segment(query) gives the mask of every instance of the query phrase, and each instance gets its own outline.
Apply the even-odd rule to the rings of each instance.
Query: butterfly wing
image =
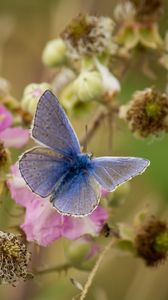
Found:
[[[58,100],[51,91],[47,90],[41,97],[38,103],[33,125],[32,132],[32,137],[52,149],[62,154],[71,156],[72,154],[80,152],[80,147],[79,142],[75,133],[72,128],[70,123],[65,113],[61,107]]]
[[[68,161],[63,157],[57,153],[53,150],[45,147],[37,147],[25,152],[19,161],[19,168],[22,176],[30,188],[34,192],[42,197],[47,197],[52,191],[56,183],[63,175],[66,171],[68,167]]]
[[[66,176],[62,180],[61,184],[54,190],[51,197],[51,201],[56,209],[61,213],[66,215],[77,216],[85,216],[92,212],[97,206],[99,202],[100,196],[100,186],[94,178],[90,172],[85,173],[81,171],[78,175],[70,175]]]
[[[142,158],[130,157],[99,157],[101,158],[96,158],[92,160],[93,166],[93,174],[98,183],[105,189],[108,191],[113,191],[116,187],[129,180],[133,177],[140,174],[145,171],[150,162],[147,160]]]

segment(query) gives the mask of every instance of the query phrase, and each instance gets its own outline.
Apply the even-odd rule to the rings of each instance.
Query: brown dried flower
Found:
[[[140,21],[148,21],[146,22],[153,21],[157,21],[158,17],[159,17],[162,7],[162,0],[150,0],[152,1],[146,0],[131,0],[131,1],[134,5],[136,9],[136,19]]]
[[[8,171],[10,164],[10,155],[9,150],[7,150],[4,146],[2,142],[0,142],[0,174],[1,180],[3,176],[4,178],[4,174]]]
[[[30,258],[30,254],[27,249],[26,245],[24,243],[20,238],[20,235],[16,235],[12,233],[8,233],[0,231],[0,284],[11,283],[13,284],[20,280],[24,280],[24,281],[30,277],[27,269]]]
[[[148,266],[154,266],[158,265],[158,263],[162,262],[167,258],[168,246],[168,228],[166,223],[155,218],[151,218],[148,222],[141,226],[136,236],[135,241],[135,247],[137,255],[142,258]]]
[[[6,150],[3,145],[4,144],[0,142],[0,166],[4,165],[6,163],[7,159],[7,154]]]
[[[113,29],[114,25],[112,20],[107,17],[100,17],[85,15],[80,14],[80,15],[73,19],[69,25],[64,30],[61,35],[66,45],[68,50],[69,56],[79,59],[80,56],[89,55],[103,54],[105,52],[112,53],[115,48],[114,43],[112,37]]]
[[[120,107],[120,117],[126,119],[129,125],[130,130],[138,136],[142,137],[146,137],[152,135],[158,135],[162,131],[168,131],[168,126],[167,122],[168,118],[168,97],[165,93],[161,93],[152,88],[148,88],[142,91],[138,91],[134,94],[131,102],[127,105]]]

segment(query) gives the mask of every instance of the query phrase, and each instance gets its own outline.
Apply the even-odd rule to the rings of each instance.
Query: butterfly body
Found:
[[[92,167],[92,163],[89,155],[87,154],[80,153],[75,156],[74,157],[70,165],[70,173],[75,173],[77,174],[81,172],[82,171],[86,171]]]
[[[77,216],[85,216],[92,212],[97,206],[99,202],[102,188],[112,192],[118,186],[135,176],[142,173],[149,164],[148,160],[142,158],[132,157],[106,157],[94,158],[89,154],[81,153],[80,149],[80,145],[76,135],[72,128],[70,123],[65,113],[61,107],[57,99],[48,89],[41,97],[38,103],[32,130],[32,137],[44,145],[32,149],[24,153],[19,162],[19,166],[21,174],[32,191],[44,198],[50,196],[50,200],[55,208],[62,214]]]

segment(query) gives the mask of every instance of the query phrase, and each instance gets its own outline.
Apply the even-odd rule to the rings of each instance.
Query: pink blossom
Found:
[[[12,115],[3,105],[0,105],[0,132],[1,132],[10,126],[11,126],[13,120]]]
[[[11,172],[14,177],[8,180],[8,185],[11,192],[12,198],[19,204],[26,208],[25,218],[24,222],[21,226],[26,235],[28,241],[36,241],[39,245],[46,246],[53,242],[59,238],[64,237],[71,240],[77,239],[80,237],[88,234],[93,236],[97,236],[102,227],[108,217],[108,215],[104,208],[100,206],[90,215],[86,217],[82,218],[76,218],[59,214],[49,201],[49,198],[44,199],[31,192],[21,176],[17,166],[15,165],[11,167]]]
[[[19,148],[26,144],[29,138],[29,133],[27,129],[24,129],[20,127],[11,128],[11,126],[13,122],[13,118],[11,113],[2,105],[0,105],[0,139],[3,143],[5,147],[12,147]]]

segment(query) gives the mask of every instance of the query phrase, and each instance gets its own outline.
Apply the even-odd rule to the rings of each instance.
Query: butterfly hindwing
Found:
[[[77,175],[72,176],[65,176],[62,182],[59,187],[54,190],[51,197],[51,201],[53,205],[60,213],[68,215],[79,216],[83,216],[87,215],[93,211],[97,206],[99,202],[100,196],[100,186],[89,171],[86,173],[82,172]]]
[[[38,103],[33,125],[32,132],[32,137],[38,141],[52,149],[53,149],[65,155],[71,155],[80,152],[80,146],[76,134],[72,128],[67,116],[61,107],[58,100],[55,96],[51,91],[47,90],[41,97]]]
[[[97,158],[93,159],[93,174],[95,178],[102,187],[108,191],[112,191],[118,186],[135,176],[141,174],[146,169],[149,164],[149,161],[145,159],[141,158],[131,157],[99,157],[101,158]]]
[[[19,162],[19,168],[22,176],[25,180],[28,185],[31,189],[34,192],[42,197],[47,197],[52,191],[56,183],[59,179],[64,173],[68,167],[68,161],[63,157],[51,149],[44,147],[36,147],[24,153]]]

